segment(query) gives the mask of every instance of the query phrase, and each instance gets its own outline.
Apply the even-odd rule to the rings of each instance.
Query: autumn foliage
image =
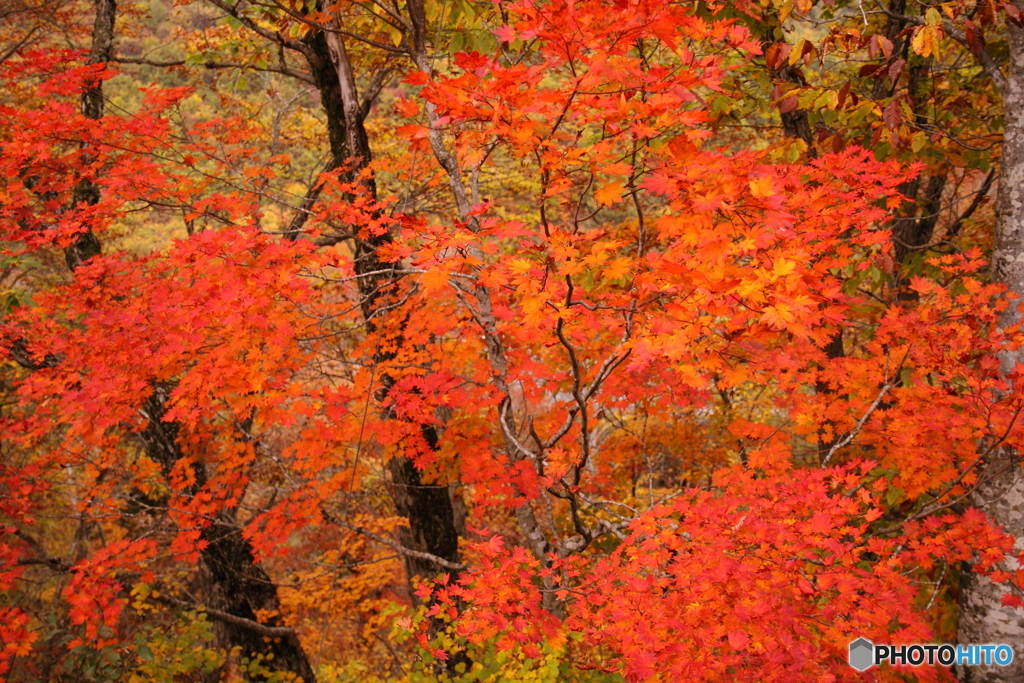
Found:
[[[882,103],[867,132],[839,134],[836,117],[810,146],[763,123],[822,101],[775,87],[748,116],[752,130],[728,126],[762,74],[816,58],[819,47],[769,45],[749,27],[760,6],[598,0],[454,4],[413,2],[367,8],[358,3],[253,5],[227,23],[175,35],[187,49],[231,52],[248,67],[270,69],[274,51],[312,46],[318,30],[343,37],[369,103],[358,122],[373,152],[324,167],[308,150],[327,148],[323,87],[301,112],[281,113],[270,134],[252,85],[218,92],[188,69],[217,55],[171,65],[177,86],[126,79],[133,64],[90,60],[90,2],[60,17],[83,47],[70,50],[54,38],[29,41],[0,61],[0,221],[4,284],[0,484],[0,677],[52,681],[86,670],[90,680],[183,680],[310,676],[256,649],[274,641],[302,654],[319,680],[662,680],[743,681],[949,680],[945,668],[873,669],[869,680],[846,665],[846,645],[857,637],[897,643],[950,641],[957,577],[964,562],[1006,584],[1007,604],[1020,605],[1013,544],[968,498],[990,454],[1024,447],[1019,390],[1000,369],[999,353],[1020,343],[1019,330],[998,325],[1012,298],[987,276],[986,238],[965,228],[959,248],[906,255],[892,241],[911,184],[931,167],[905,155],[914,137]],[[401,506],[408,487],[447,491],[458,549],[440,557]],[[891,39],[830,33],[831,46],[892,59]],[[232,602],[233,573],[271,589],[240,612]],[[68,269],[61,252],[94,235],[103,251]],[[47,6],[29,4],[2,36],[13,45]],[[824,105],[833,115],[861,107],[847,80]],[[914,54],[929,57],[943,34],[926,26],[912,35]],[[100,118],[83,111],[82,95],[100,87],[110,103]],[[144,33],[136,6],[116,24],[126,36]],[[414,578],[410,557],[437,571]],[[395,479],[406,460],[416,480]]]

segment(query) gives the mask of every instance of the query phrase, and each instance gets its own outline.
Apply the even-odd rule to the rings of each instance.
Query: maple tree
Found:
[[[1017,200],[1002,182],[999,217],[989,211],[998,126],[1024,79],[1002,73],[985,40],[1020,39],[1015,5],[912,7],[898,0],[862,15],[839,3],[669,3],[662,0],[503,2],[230,2],[23,2],[1,17],[0,200],[4,276],[0,574],[0,675],[10,680],[718,680],[864,680],[845,660],[850,640],[903,643],[951,640],[975,587],[1008,615],[1021,606],[1013,521],[988,503],[1000,487],[1012,489],[1023,434],[1015,355],[1021,342],[1012,270],[987,271],[994,234],[999,263],[1017,264],[1007,214]],[[879,668],[876,680],[948,680],[945,668]],[[154,43],[146,13],[177,22]],[[1008,178],[1015,167],[1004,143],[1000,168]],[[814,16],[828,22],[827,35],[806,30]],[[66,26],[65,41],[44,29],[52,20]]]

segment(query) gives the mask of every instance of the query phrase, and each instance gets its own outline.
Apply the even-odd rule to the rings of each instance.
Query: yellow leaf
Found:
[[[917,153],[924,147],[927,142],[927,136],[922,132],[918,132],[913,135],[911,142],[911,148],[913,152]]]
[[[839,92],[836,90],[831,90],[826,93],[825,102],[829,109],[834,110],[838,109],[839,99]]]
[[[911,46],[915,53],[924,55],[925,49],[925,34],[926,28],[921,28],[912,36]]]
[[[769,306],[764,309],[762,313],[762,320],[771,326],[776,329],[786,329],[789,323],[794,321],[795,317],[789,307],[782,303],[778,303],[773,306]]]
[[[758,300],[763,300],[763,297],[759,294],[755,298],[753,295],[762,291],[764,284],[759,278],[752,279],[742,280],[735,288],[735,292],[741,297],[745,299],[754,298]]]
[[[779,23],[780,25],[784,23],[791,13],[793,9],[793,0],[785,0],[779,8]]]
[[[796,43],[790,52],[788,60],[790,66],[794,66],[803,54],[803,45],[808,41],[802,39]]]
[[[771,177],[764,176],[756,179],[749,182],[749,186],[753,195],[756,197],[761,198],[772,196],[776,194],[774,187],[774,183]]]
[[[629,272],[631,264],[630,259],[620,257],[612,260],[605,267],[603,273],[605,278],[612,280],[616,280],[626,276]]]
[[[936,53],[936,49],[940,38],[939,28],[934,26],[923,26],[913,36],[911,44],[914,52],[924,57],[930,56]]]
[[[622,195],[625,190],[624,184],[620,181],[614,181],[604,184],[600,189],[595,192],[595,197],[599,204],[606,206],[610,206],[622,201]]]
[[[546,324],[550,318],[551,312],[546,307],[547,302],[550,298],[550,293],[546,292],[541,292],[534,295],[524,296],[521,303],[522,309],[524,315],[523,320],[524,324],[528,327],[535,327],[541,325]]]
[[[518,275],[524,274],[528,272],[533,268],[534,263],[528,259],[518,258],[516,259],[512,259],[509,263],[509,269],[514,273]]]
[[[780,258],[775,261],[773,270],[776,277],[784,277],[794,271],[796,267],[796,262]]]

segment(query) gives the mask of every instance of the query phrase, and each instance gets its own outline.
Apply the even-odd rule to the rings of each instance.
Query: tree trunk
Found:
[[[203,571],[200,576],[199,587],[208,606],[249,622],[258,622],[257,610],[278,611],[280,606],[275,586],[261,564],[256,562],[250,543],[242,536],[231,509],[225,509],[217,513],[215,522],[202,530],[201,538],[207,544],[200,553]],[[243,624],[219,621],[215,632],[226,648],[239,647],[243,657],[264,656],[263,666],[271,671],[292,672],[308,683],[313,683],[315,676],[300,642],[294,635],[270,640]],[[170,386],[158,385],[145,403],[144,412],[148,422],[141,436],[148,456],[161,467],[165,477],[169,478],[173,467],[185,456],[178,443],[180,427],[176,422],[164,420],[166,402],[171,390]],[[193,465],[194,482],[187,494],[196,495],[206,482],[206,473],[200,462]],[[282,625],[276,616],[265,624],[274,627]]]
[[[241,535],[241,531],[229,510],[223,510],[217,516],[216,523],[202,530],[202,538],[207,544],[200,554],[209,580],[205,586],[211,605],[232,616],[256,622],[256,609],[276,610],[280,607],[275,587],[263,567],[255,561],[251,546]],[[273,655],[262,664],[271,671],[293,672],[308,683],[314,683],[314,674],[296,636],[268,639],[246,627],[230,623],[221,623],[218,630],[228,648],[238,646],[245,658],[256,654]],[[169,388],[158,385],[143,407],[149,420],[143,434],[148,456],[162,466],[165,476],[169,475],[175,463],[184,456],[177,441],[179,425],[163,420]],[[116,8],[116,0],[97,0],[89,64],[107,63],[112,57]],[[66,263],[72,271],[89,259],[101,253],[101,243],[91,229],[86,229],[65,250]],[[102,83],[96,82],[82,94],[82,114],[89,119],[100,119],[105,111]],[[92,179],[83,179],[75,186],[72,211],[81,204],[96,205],[101,197],[99,186]],[[197,493],[205,481],[205,472],[201,464],[195,466],[196,480],[193,493]]]
[[[355,162],[350,174],[353,179],[373,158],[363,124],[364,109],[357,96],[354,77],[341,34],[317,32],[306,41],[311,49],[309,64],[327,117],[328,135],[335,166]],[[459,561],[458,534],[454,507],[446,481],[424,484],[420,472],[409,457],[392,458],[388,465],[394,489],[393,496],[397,512],[407,520],[407,527],[400,531],[400,541],[408,548],[455,563]],[[357,275],[362,309],[368,336],[376,334],[381,324],[379,308],[402,273],[401,265],[379,261],[378,248],[392,240],[391,236],[385,233],[377,236],[354,236],[354,269]],[[422,557],[404,556],[408,579],[432,577],[451,570]],[[433,425],[420,425],[420,431],[428,448],[437,449],[438,435]],[[381,398],[391,389],[394,380],[385,371],[381,376]],[[378,363],[388,362],[395,356],[390,352],[379,352],[375,358]],[[388,346],[402,346],[400,323],[397,336]],[[376,193],[372,178],[362,180],[371,193]]]
[[[96,0],[96,7],[89,64],[99,64],[108,62],[112,55],[116,9],[115,0]],[[65,249],[65,257],[68,268],[72,271],[85,261],[101,253],[101,244],[90,228],[78,235],[74,242]],[[97,81],[82,94],[82,112],[85,117],[96,120],[103,116],[104,108],[102,84]],[[91,206],[98,204],[100,197],[99,187],[91,179],[82,179],[77,185],[73,195],[72,210],[84,203]]]
[[[1024,295],[1024,31],[1008,21],[1006,25],[1009,42],[1009,69],[1002,95],[1005,115],[993,264],[993,276],[1019,297],[1000,321],[1004,327],[1020,320],[1017,306]],[[1008,644],[1018,653],[1011,666],[1003,667],[964,667],[957,672],[963,683],[1006,683],[1024,681],[1024,617],[1024,611],[1002,606],[1000,599],[1006,588],[994,584],[987,578],[968,570],[962,573],[959,601],[958,641],[963,644]],[[1020,466],[1020,453],[1004,449],[984,468],[973,502],[1016,539],[1015,551],[1024,550],[1024,469]],[[1005,353],[1001,360],[1002,371],[1007,373],[1024,358],[1024,352]]]
[[[807,110],[799,108],[786,112],[780,105],[779,110],[784,135],[788,138],[802,140],[806,145],[806,160],[815,160],[818,156],[818,151],[815,145],[814,134]],[[778,12],[773,9],[762,12],[763,25],[759,28],[763,31],[762,48],[765,52],[772,43],[777,32],[781,30]],[[819,430],[817,452],[819,463],[824,463],[836,440],[835,425],[831,422],[826,421]],[[838,328],[823,349],[828,360],[844,358],[843,329]],[[773,79],[799,85],[803,83],[796,69],[788,64],[778,69],[767,67]],[[835,390],[826,382],[819,379],[815,384],[816,392],[824,396],[835,394]]]

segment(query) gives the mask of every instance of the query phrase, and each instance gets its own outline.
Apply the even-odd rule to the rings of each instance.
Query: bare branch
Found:
[[[283,66],[275,67],[259,67],[249,64],[234,62],[221,62],[213,60],[189,63],[185,60],[176,60],[160,61],[141,58],[134,58],[118,56],[112,56],[111,61],[119,63],[144,65],[165,68],[183,66],[196,66],[208,69],[230,69],[235,68],[254,71],[279,73],[313,85],[313,80],[309,75]]]
[[[895,382],[887,381],[883,386],[876,398],[854,427],[840,440],[833,445],[823,459],[821,465],[822,468],[826,467],[831,459],[837,451],[846,446],[857,436],[873,413],[879,406],[884,398],[888,393],[896,384]],[[909,347],[903,358],[895,370],[892,376],[897,376],[910,353]]]
[[[322,515],[331,523],[367,537],[376,542],[391,548],[403,555],[410,557],[426,560],[440,566],[457,571],[462,571],[468,568],[464,564],[452,562],[436,555],[429,553],[410,549],[392,540],[374,533],[364,528],[349,523],[322,509]]]
[[[297,638],[296,632],[291,627],[280,627],[268,626],[255,621],[219,610],[195,604],[174,598],[161,595],[157,597],[151,596],[153,600],[167,604],[182,607],[200,612],[205,612],[210,618],[249,630],[259,635],[270,638],[284,638],[288,639]]]
[[[58,572],[66,572],[71,570],[72,563],[61,558],[54,558],[49,556],[42,545],[37,539],[20,529],[14,528],[13,535],[22,541],[27,545],[36,553],[36,557],[21,558],[16,561],[16,564],[21,566],[44,565]]]
[[[943,31],[949,36],[972,52],[985,72],[992,80],[997,89],[1001,92],[1005,92],[1007,84],[1006,77],[988,52],[982,49],[976,52],[971,48],[965,33],[944,18],[942,22]],[[917,26],[925,26],[924,18],[900,14],[892,11],[882,3],[878,3],[879,9],[890,17]]]
[[[37,361],[33,359],[28,349],[28,344],[24,338],[18,338],[11,343],[8,349],[8,353],[9,357],[22,367],[28,370],[35,371],[54,367],[58,364],[60,359],[54,354],[46,354],[42,359]]]
[[[318,179],[308,191],[304,197],[301,205],[296,211],[296,213],[284,234],[287,239],[291,240],[295,240],[309,218],[312,214],[312,208],[318,199],[326,183],[318,178]],[[320,175],[333,171],[337,166],[337,161],[332,155],[325,166]]]
[[[971,203],[968,207],[947,230],[946,239],[948,241],[957,236],[964,222],[970,218],[980,206],[990,191],[995,175],[995,167],[993,167],[986,176],[981,186],[975,195]]]
[[[309,46],[299,41],[284,36],[278,31],[272,31],[260,25],[249,17],[243,14],[239,5],[233,5],[225,0],[207,0],[212,4],[240,22],[249,29],[261,36],[277,44],[301,53],[311,59],[314,57]]]
[[[30,41],[40,27],[35,25],[26,35],[24,38],[17,42],[7,50],[0,57],[0,64],[2,64]]]

